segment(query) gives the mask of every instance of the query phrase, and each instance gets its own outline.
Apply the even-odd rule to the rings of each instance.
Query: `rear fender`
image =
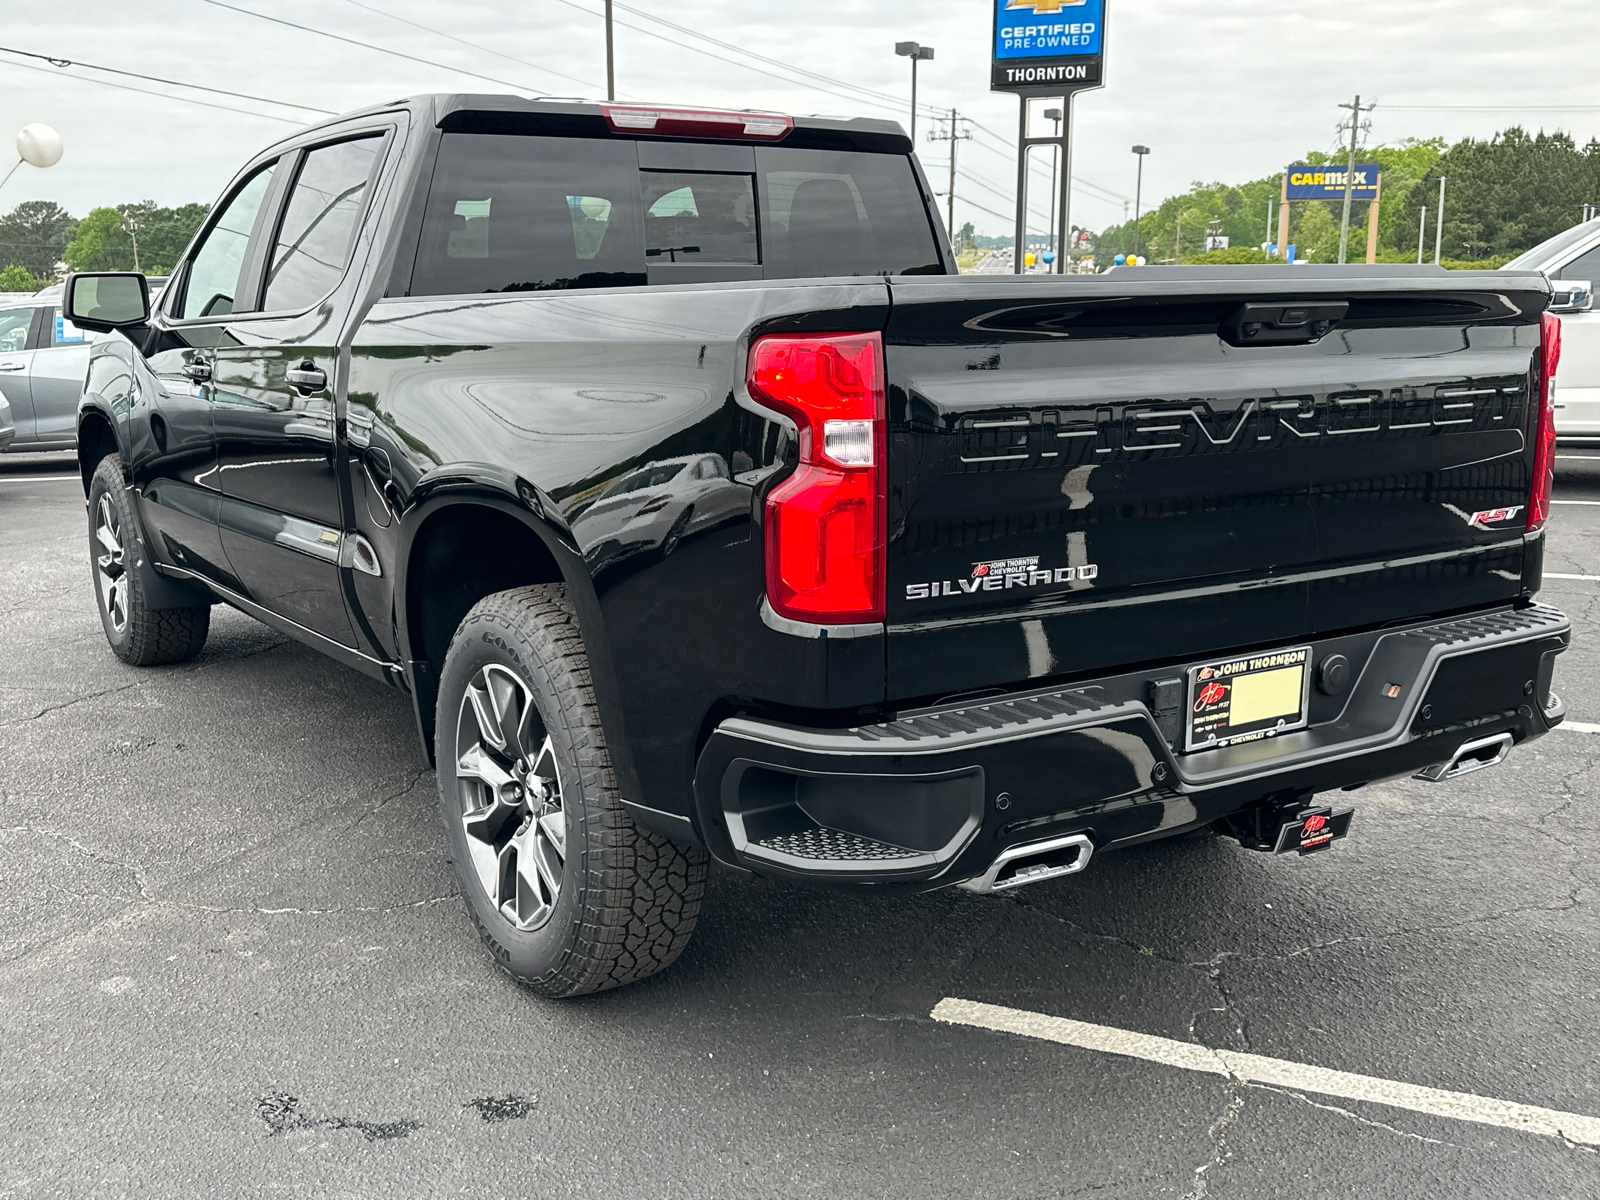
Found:
[[[419,729],[431,762],[432,753],[437,682],[422,647],[420,630],[411,629],[411,572],[415,539],[431,517],[450,506],[473,505],[508,514],[536,535],[547,548],[574,603],[613,762],[624,796],[642,795],[628,745],[622,708],[604,618],[591,577],[559,508],[541,489],[514,473],[485,463],[451,468],[423,480],[410,497],[410,503],[400,517],[401,532],[394,603],[397,643],[405,657],[404,667],[411,690]]]

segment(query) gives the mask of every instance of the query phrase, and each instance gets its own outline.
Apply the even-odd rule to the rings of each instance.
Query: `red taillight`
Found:
[[[753,396],[794,419],[799,429],[799,468],[770,492],[765,503],[767,594],[772,608],[780,615],[812,623],[870,623],[884,620],[886,523],[884,370],[881,337],[877,333],[824,336],[773,335],[756,340],[749,354],[748,389]]]
[[[601,105],[604,116],[613,132],[667,136],[768,141],[780,141],[793,129],[794,121],[791,116],[763,112],[673,108],[605,103]]]
[[[1533,433],[1535,454],[1528,511],[1527,531],[1532,532],[1541,529],[1548,518],[1552,500],[1556,437],[1554,414],[1554,384],[1561,353],[1561,323],[1559,318],[1547,312],[1541,315],[1541,339],[1537,421]]]

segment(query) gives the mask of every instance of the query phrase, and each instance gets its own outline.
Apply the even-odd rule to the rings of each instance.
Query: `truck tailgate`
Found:
[[[892,698],[936,697],[1034,678],[1069,677],[1111,667],[1201,658],[1219,651],[1286,646],[1310,637],[1504,602],[1523,594],[1525,565],[1536,575],[1536,542],[1524,542],[1537,402],[1535,367],[1547,285],[1535,274],[1280,268],[1127,270],[1097,277],[896,280],[886,338],[890,447],[888,687]],[[1312,344],[1235,345],[1219,333],[1246,303],[1349,306],[1332,330]]]

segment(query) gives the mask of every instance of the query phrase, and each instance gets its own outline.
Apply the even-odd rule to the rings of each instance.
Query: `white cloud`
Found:
[[[1257,0],[1109,0],[1109,86],[1079,99],[1074,173],[1107,191],[1132,196],[1134,141],[1149,144],[1144,194],[1151,203],[1200,179],[1240,180],[1269,173],[1311,148],[1333,148],[1338,104],[1357,92],[1377,102],[1372,138],[1486,135],[1513,122],[1571,130],[1581,141],[1600,134],[1600,112],[1511,112],[1515,105],[1595,104],[1600,25],[1594,0],[1508,5],[1501,0],[1346,0],[1336,8],[1290,9]],[[446,68],[453,66],[557,94],[601,94],[604,69],[599,0],[362,0],[370,6],[589,82],[588,86],[432,35],[342,0],[227,0],[244,7],[447,65],[432,67],[275,25],[196,0],[83,0],[70,6],[22,6],[9,14],[2,45],[342,111],[416,92],[511,90]],[[629,0],[674,22],[804,68],[903,98],[909,92],[909,64],[892,53],[895,40],[914,39],[937,48],[937,58],[922,65],[922,100],[976,118],[984,132],[961,146],[962,166],[993,190],[958,181],[957,220],[975,219],[981,231],[1006,232],[1009,222],[964,206],[963,195],[1005,214],[1015,169],[1004,143],[1016,135],[1017,101],[987,92],[990,7],[986,0],[810,0],[806,3]],[[165,203],[212,199],[243,158],[293,125],[74,81],[79,72],[0,65],[0,94],[15,125],[44,120],[62,131],[67,156],[49,172],[22,167],[0,195],[0,209],[27,198],[54,198],[80,214],[94,204],[149,198]],[[617,37],[618,89],[626,97],[724,106],[900,117],[906,105],[876,106],[793,84],[621,27]],[[1122,218],[1122,204],[1079,192],[1074,219],[1095,228]],[[1391,105],[1506,105],[1504,110],[1407,112]],[[942,187],[945,148],[919,145],[931,177]],[[255,102],[187,93],[220,105],[267,111]],[[621,9],[619,20],[694,42]]]

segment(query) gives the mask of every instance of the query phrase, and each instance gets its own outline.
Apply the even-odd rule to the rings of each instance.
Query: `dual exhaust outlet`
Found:
[[[994,894],[1082,872],[1093,858],[1094,846],[1088,835],[1080,833],[1012,847],[1002,852],[983,875],[957,885],[975,894]],[[1513,735],[1506,732],[1462,744],[1448,761],[1424,769],[1415,777],[1431,782],[1444,782],[1503,763],[1513,746]],[[1295,848],[1305,853],[1311,846],[1286,845],[1285,833],[1294,832],[1299,838],[1306,838],[1306,820],[1284,821],[1276,839],[1259,847],[1282,853]],[[1347,809],[1317,823],[1330,826],[1327,841],[1315,840],[1317,849],[1347,832],[1351,816]]]
[[[984,875],[957,885],[962,889],[978,894],[994,894],[1081,872],[1087,867],[1094,851],[1093,841],[1082,833],[1011,847],[1002,852]]]
[[[1498,765],[1505,760],[1513,747],[1514,737],[1509,731],[1461,744],[1449,761],[1431,766],[1417,773],[1416,779],[1437,783],[1449,781],[1477,771]]]

